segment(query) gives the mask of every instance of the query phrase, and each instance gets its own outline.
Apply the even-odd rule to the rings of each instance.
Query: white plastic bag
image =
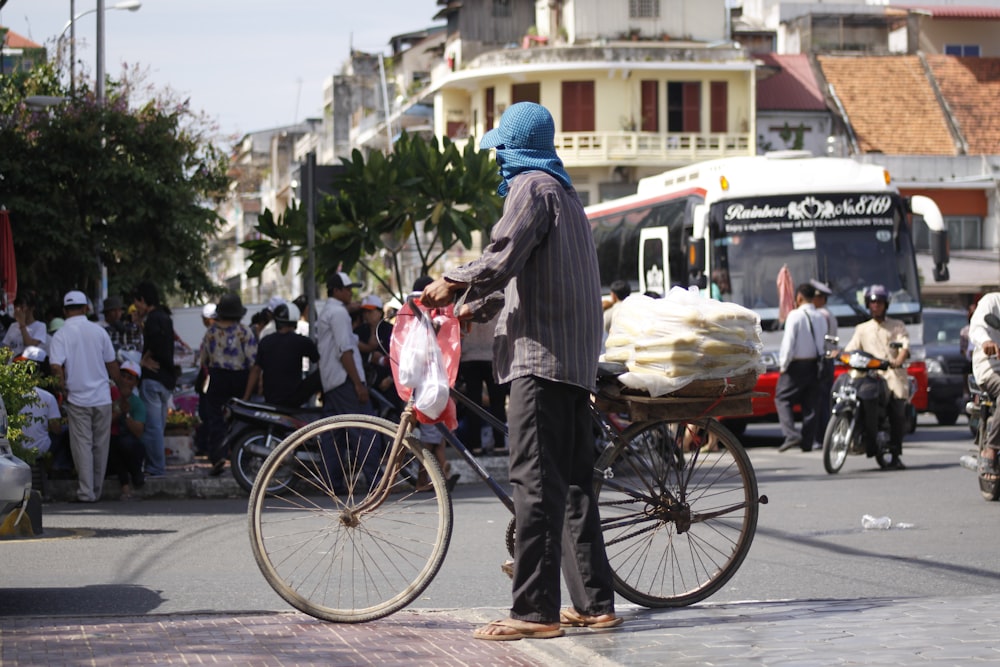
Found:
[[[414,405],[418,410],[431,419],[437,419],[447,407],[449,396],[449,382],[444,366],[444,362],[431,321],[425,316],[420,318],[409,333],[404,342],[400,357],[399,378],[404,385],[414,390]]]

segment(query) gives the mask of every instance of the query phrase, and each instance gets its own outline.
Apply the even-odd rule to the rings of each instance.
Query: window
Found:
[[[495,116],[495,90],[492,86],[485,89],[485,101],[484,105],[485,109],[485,130],[488,131],[494,128],[496,119]]]
[[[715,133],[726,133],[728,130],[728,91],[727,82],[723,81],[714,81],[710,83],[710,132]]]
[[[964,250],[983,249],[982,218],[973,216],[943,216],[948,232],[950,248],[954,250]],[[917,250],[930,251],[930,235],[926,224],[917,224],[914,230],[914,244]]]
[[[655,80],[643,80],[641,83],[641,121],[640,130],[644,132],[659,132],[659,82]]]
[[[593,132],[595,128],[595,90],[593,81],[562,81],[562,132]]]
[[[540,103],[540,83],[525,83],[513,84],[511,88],[511,103],[528,102]]]
[[[700,108],[701,86],[700,82],[667,82],[667,132],[700,132]]]
[[[629,0],[629,18],[656,18],[660,16],[659,7],[659,0]]]
[[[947,55],[973,57],[980,57],[980,49],[979,45],[970,45],[946,44],[944,52]]]
[[[492,17],[497,18],[510,18],[512,14],[511,0],[493,0],[492,7]]]

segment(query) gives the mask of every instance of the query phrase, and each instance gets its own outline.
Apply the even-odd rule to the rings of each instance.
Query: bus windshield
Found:
[[[892,297],[889,313],[909,321],[920,311],[918,283],[913,248],[900,197],[887,193],[860,195],[853,193],[840,195],[790,196],[758,198],[751,200],[717,202],[710,210],[713,275],[728,274],[728,281],[718,280],[729,288],[722,298],[755,310],[766,325],[777,321],[779,310],[777,281],[779,272],[786,265],[790,273],[792,288],[811,279],[819,279],[834,290],[827,306],[843,325],[850,325],[869,318],[863,302],[864,289],[871,284],[885,285]]]

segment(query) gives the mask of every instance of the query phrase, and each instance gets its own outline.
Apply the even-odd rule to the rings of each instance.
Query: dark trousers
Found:
[[[1000,410],[994,409],[987,425],[986,439],[988,445],[994,448],[1000,448]],[[1000,376],[993,373],[978,383],[993,399],[995,404],[1000,396]]]
[[[205,402],[204,424],[207,428],[205,442],[208,448],[209,458],[213,464],[217,462],[228,458],[229,454],[225,446],[225,438],[227,427],[223,413],[223,408],[229,399],[235,397],[242,397],[245,390],[249,374],[249,370],[241,370],[237,371],[212,368],[209,372],[210,380],[208,389],[199,401]]]
[[[831,358],[824,361],[825,370],[823,377],[818,380],[816,403],[816,431],[815,438],[817,443],[821,444],[831,416],[832,408],[831,402],[832,390],[834,379],[834,362]]]
[[[116,476],[121,485],[130,484],[137,489],[144,485],[144,476],[142,470],[142,465],[145,455],[145,449],[141,440],[130,433],[111,434],[109,454],[109,468]]]
[[[884,399],[867,399],[862,401],[863,405],[866,437],[866,449],[871,456],[877,449],[876,439],[881,415],[887,412],[890,432],[890,452],[897,455],[901,454],[905,422],[906,400],[898,398],[889,393]]]
[[[483,407],[482,394],[485,385],[489,401],[488,411],[502,423],[506,423],[506,399],[508,392],[508,385],[499,385],[494,381],[492,361],[465,361],[460,363],[458,371],[458,380],[464,387],[463,392],[477,405]],[[472,411],[459,405],[459,426],[455,435],[472,450],[481,447],[481,433],[484,420]],[[502,429],[493,428],[494,448],[503,449],[505,445],[505,434]]]
[[[801,448],[807,451],[811,449],[817,435],[816,401],[818,390],[817,359],[792,360],[788,369],[779,376],[775,396],[775,406],[785,442],[801,441]],[[793,408],[796,404],[800,406],[802,417],[802,429],[801,436],[796,429]]]
[[[320,441],[323,458],[329,482],[337,494],[345,495],[357,480],[346,480],[343,472],[361,469],[370,488],[377,483],[380,476],[379,468],[385,445],[384,438],[370,430],[347,429],[339,431],[336,439],[327,433],[322,436]],[[352,381],[349,379],[340,385],[323,394],[324,417],[347,414],[360,414],[373,415],[372,402],[361,403]]]
[[[515,508],[516,532],[511,618],[542,623],[558,623],[560,606],[560,566],[574,607],[583,615],[613,614],[613,580],[601,529],[597,501],[593,488],[594,436],[589,411],[590,394],[585,389],[534,377],[525,377],[512,381],[508,414],[510,454],[510,480]]]

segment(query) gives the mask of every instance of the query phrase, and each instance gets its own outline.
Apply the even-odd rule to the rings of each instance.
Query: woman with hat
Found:
[[[200,400],[205,403],[203,414],[206,444],[212,465],[211,476],[217,476],[223,472],[228,455],[223,446],[226,426],[223,415],[223,408],[230,398],[242,396],[247,384],[250,369],[254,363],[257,351],[257,339],[252,330],[240,321],[247,312],[238,294],[230,293],[222,297],[216,307],[216,318],[206,331],[201,345],[199,365],[207,369],[207,385]]]

